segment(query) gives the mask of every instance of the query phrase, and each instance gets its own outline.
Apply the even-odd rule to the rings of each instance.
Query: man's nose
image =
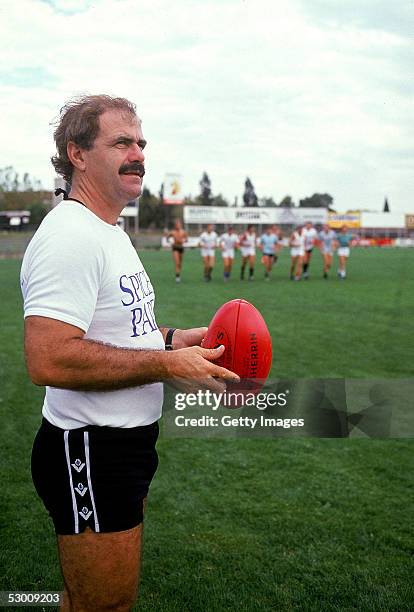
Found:
[[[145,156],[143,151],[140,146],[136,143],[134,143],[129,147],[128,156],[129,161],[137,161],[141,162],[141,163],[145,161]]]

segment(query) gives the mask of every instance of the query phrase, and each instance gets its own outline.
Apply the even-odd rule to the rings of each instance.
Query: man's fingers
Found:
[[[235,373],[225,368],[216,365],[215,364],[210,372],[211,376],[234,382],[239,382],[240,380],[239,376]],[[213,349],[202,349],[202,357],[210,361],[214,361],[220,357],[224,352],[225,348],[223,344],[218,347]]]
[[[222,379],[226,381],[236,382],[240,382],[240,377],[235,373],[225,368],[219,366],[215,366],[213,372],[212,370],[211,374],[213,377]]]
[[[209,361],[214,361],[220,357],[224,352],[225,348],[224,345],[220,345],[219,347],[215,348],[210,348],[208,349],[202,348],[202,352],[201,354],[203,358]]]

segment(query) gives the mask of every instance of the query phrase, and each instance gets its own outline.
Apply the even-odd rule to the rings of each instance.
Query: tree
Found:
[[[383,213],[384,212],[390,212],[390,210],[387,198],[385,198],[384,205]]]
[[[244,206],[253,207],[258,207],[258,198],[255,192],[254,187],[249,177],[247,177],[245,183],[245,189],[243,197]]]
[[[199,183],[201,192],[200,191],[200,196],[198,196],[199,201],[202,206],[210,206],[212,202],[212,197],[211,182],[209,177],[207,173],[204,171],[202,177]]]
[[[41,182],[32,177],[25,171],[21,180],[19,174],[12,166],[7,166],[0,169],[0,209],[5,210],[27,210],[31,211],[30,225],[39,225],[45,215],[51,207],[52,201],[52,194],[42,188]]]
[[[143,228],[162,228],[164,224],[164,213],[163,206],[157,196],[153,195],[147,187],[144,187],[139,202],[139,226]]]
[[[280,207],[289,208],[293,208],[295,205],[290,195],[286,195],[281,201],[279,204]]]
[[[29,206],[28,209],[30,212],[30,225],[37,227],[39,226],[43,219],[49,211],[49,207],[48,207],[43,204],[39,202],[35,202]]]
[[[222,207],[226,207],[229,206],[229,202],[221,195],[223,194],[218,194],[212,198],[212,206]]]
[[[316,208],[320,207],[327,208],[332,211],[331,206],[333,203],[333,198],[330,194],[326,193],[324,194],[314,193],[311,197],[307,197],[299,201],[299,206],[302,207]]]
[[[164,183],[161,183],[161,185],[159,191],[159,196],[160,204],[163,204],[164,202]]]
[[[38,179],[32,177],[26,172],[25,172],[21,181],[18,173],[13,166],[7,166],[0,169],[0,192],[4,193],[13,192],[18,192],[39,191],[43,190],[41,183]]]
[[[276,207],[277,205],[275,201],[274,201],[272,197],[261,197],[259,201],[259,206],[264,207]]]

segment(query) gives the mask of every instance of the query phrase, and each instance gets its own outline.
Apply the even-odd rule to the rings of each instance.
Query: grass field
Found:
[[[414,610],[414,530],[413,525],[414,445],[412,440],[337,439],[169,439],[163,436],[158,443],[160,465],[151,490],[145,526],[145,545],[139,610],[147,612],[174,611],[365,610]],[[223,282],[220,261],[211,284],[203,283],[199,253],[186,253],[182,284],[175,285],[170,253],[148,251],[141,254],[157,292],[156,315],[159,324],[186,327],[207,324],[219,305],[231,298],[244,297],[259,307],[271,331],[274,348],[273,378],[345,377],[350,378],[413,378],[413,356],[414,250],[354,250],[349,262],[348,279],[341,283],[332,272],[330,280],[322,280],[320,256],[315,253],[309,282],[293,283],[288,280],[288,255],[284,252],[268,284],[259,265],[254,283],[239,282],[238,269],[230,283]],[[1,433],[1,590],[61,590],[52,526],[32,487],[29,467],[31,444],[40,419],[42,392],[26,379],[22,351],[22,319],[18,277],[20,261],[0,261],[1,301],[0,389]]]

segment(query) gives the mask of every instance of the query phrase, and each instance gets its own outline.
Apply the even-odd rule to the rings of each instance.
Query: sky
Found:
[[[108,93],[135,101],[147,141],[145,185],[157,193],[166,173],[181,173],[185,194],[198,195],[201,173],[208,172],[214,193],[240,203],[247,175],[253,181],[258,197],[272,197],[278,202],[289,193],[295,202],[314,193],[330,193],[339,212],[354,208],[381,210],[386,196],[392,211],[414,213],[414,0],[231,0],[2,0],[0,7],[0,124],[1,130],[0,167],[11,165],[20,173],[28,172],[48,189],[53,189],[54,172],[49,159],[54,154],[53,123],[66,100],[81,94]]]

